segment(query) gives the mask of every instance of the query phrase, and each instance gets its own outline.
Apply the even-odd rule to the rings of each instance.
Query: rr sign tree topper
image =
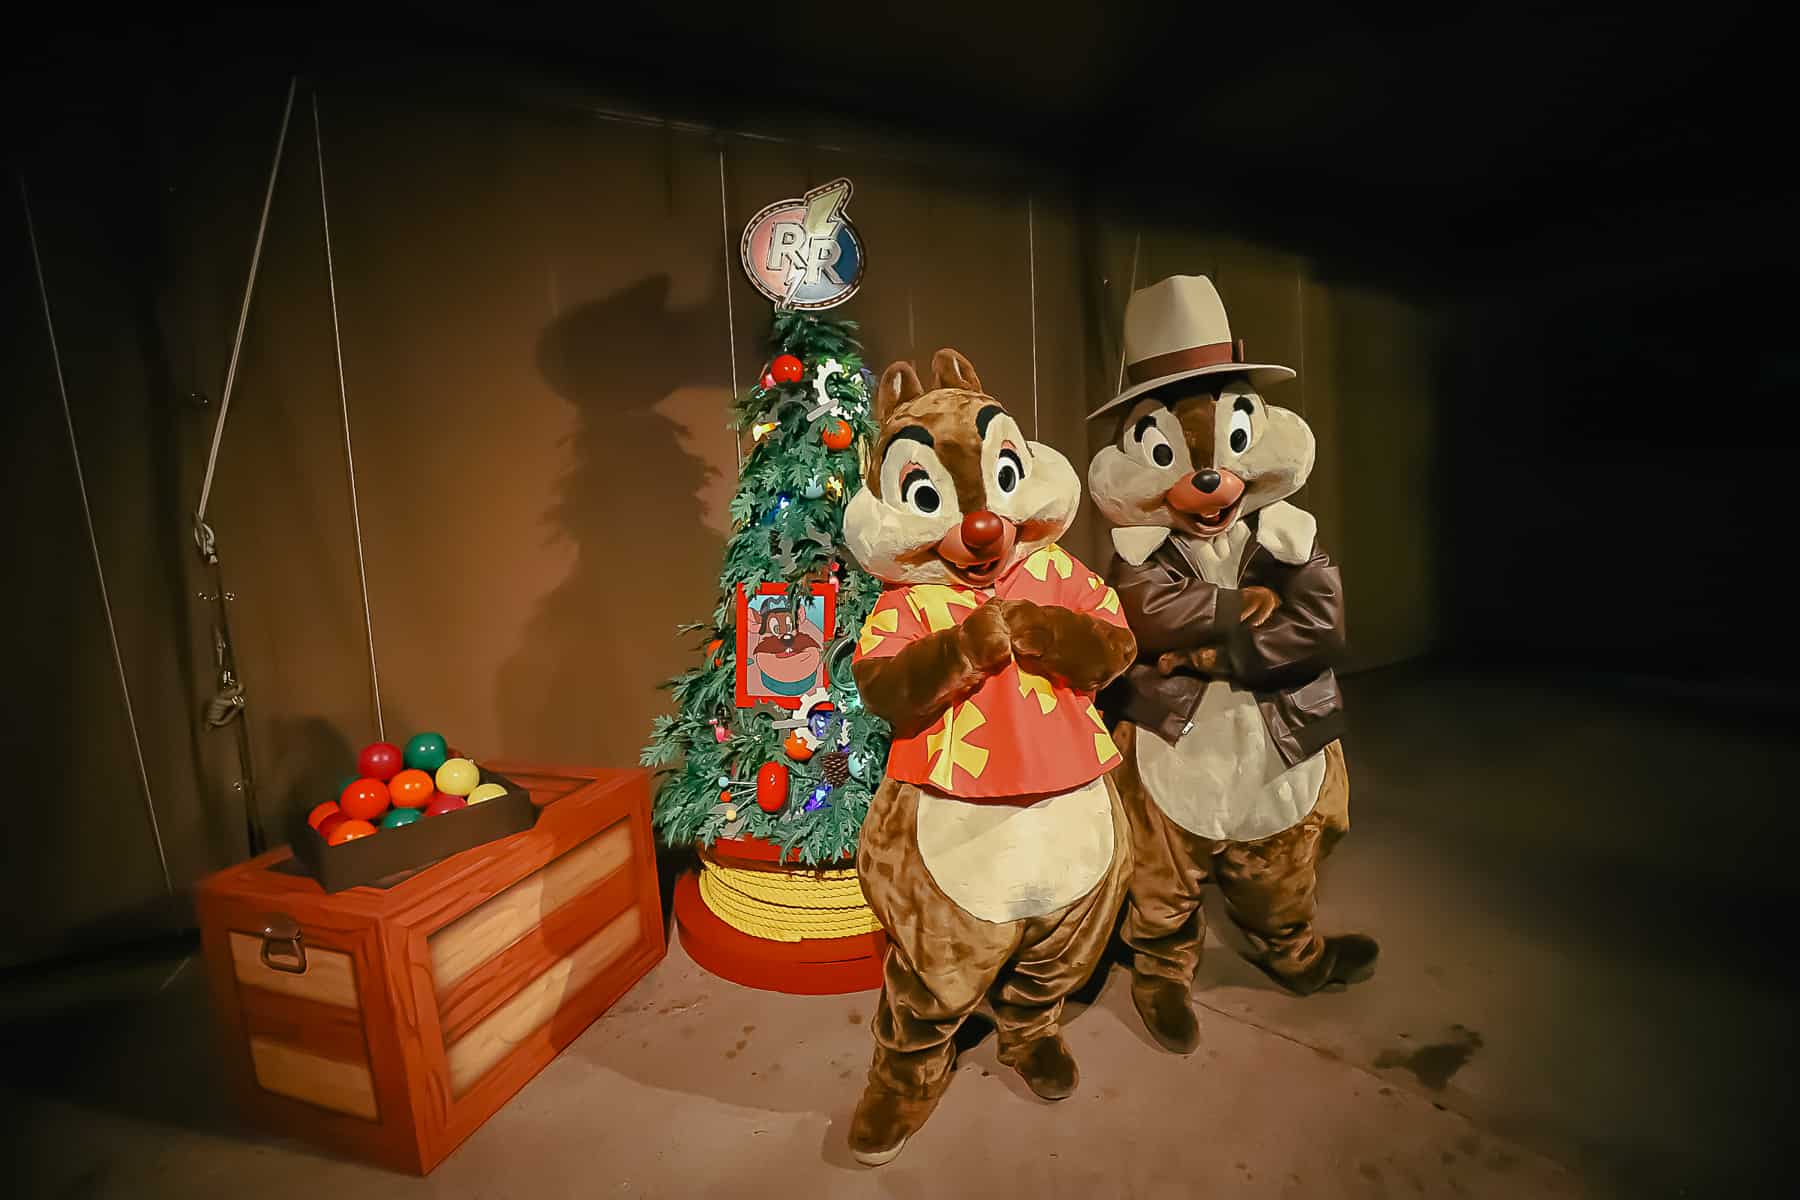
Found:
[[[779,307],[806,310],[826,309],[852,298],[862,280],[866,261],[860,236],[845,211],[853,189],[848,178],[839,178],[807,192],[802,198],[779,201],[762,209],[746,226],[741,241],[741,261],[755,288]]]

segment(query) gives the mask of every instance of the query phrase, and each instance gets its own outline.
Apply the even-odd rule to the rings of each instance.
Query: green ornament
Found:
[[[391,809],[380,819],[380,828],[389,829],[405,826],[415,822],[420,819],[422,814],[419,809],[399,807]]]
[[[447,740],[441,735],[432,731],[415,734],[404,747],[403,758],[406,767],[434,774],[448,758]]]

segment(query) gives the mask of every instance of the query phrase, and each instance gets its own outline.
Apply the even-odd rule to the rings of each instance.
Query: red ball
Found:
[[[800,358],[790,354],[782,354],[774,359],[770,365],[769,372],[779,383],[792,383],[800,381],[804,375],[804,366]]]
[[[341,825],[351,819],[340,811],[331,814],[323,818],[315,828],[320,836],[328,841],[332,833]]]
[[[427,805],[435,792],[434,782],[431,775],[422,770],[408,769],[399,773],[388,785],[394,804],[399,807],[418,808]]]
[[[345,788],[339,799],[339,806],[344,815],[352,819],[370,821],[381,815],[390,805],[390,794],[386,784],[372,778],[362,778],[353,782]]]
[[[374,834],[377,829],[367,821],[352,819],[337,825],[327,839],[329,844],[334,846]]]
[[[773,762],[762,764],[756,779],[756,799],[761,809],[773,813],[784,807],[788,799],[789,783],[789,771],[785,765]]]
[[[404,764],[401,749],[389,743],[377,742],[363,748],[358,759],[358,770],[361,777],[377,780],[384,783],[402,770]]]
[[[340,807],[336,801],[325,801],[313,808],[307,818],[308,824],[316,830],[326,818],[340,811]]]
[[[854,440],[854,433],[850,425],[845,421],[839,419],[831,422],[824,427],[821,434],[822,440],[826,447],[835,451],[841,451],[849,448]]]
[[[427,817],[433,817],[466,808],[468,803],[465,798],[441,793],[437,793],[425,808],[424,812]]]

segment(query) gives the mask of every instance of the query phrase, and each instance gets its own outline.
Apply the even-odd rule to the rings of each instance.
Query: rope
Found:
[[[1141,245],[1141,228],[1135,237],[1130,276],[1130,280],[1126,294],[1128,306],[1130,297],[1135,291]],[[1125,348],[1123,336],[1123,309],[1122,312],[1121,336],[1119,364],[1115,389],[1115,394],[1123,390],[1123,380],[1125,368]]]
[[[1028,258],[1031,329],[1032,386],[1034,429],[1033,438],[1041,438],[1041,429],[1038,412],[1039,371],[1038,362],[1038,326],[1036,292],[1035,259],[1034,198],[1028,194]]]
[[[728,323],[728,346],[732,385],[732,395],[734,402],[740,397],[738,367],[736,355],[734,305],[732,295],[733,273],[732,237],[730,232],[727,197],[724,145],[721,141],[718,150],[718,159],[721,211],[721,223],[724,269],[724,289]],[[734,434],[734,451],[740,475],[743,463],[743,452],[740,435]]]
[[[277,178],[285,144],[298,77],[291,76],[274,157],[269,176],[247,281],[210,448],[199,501],[195,515],[195,535],[197,543],[208,561],[213,559],[212,533],[205,525],[205,517],[233,389],[237,367],[258,271]]]
[[[807,871],[761,870],[726,867],[703,857],[699,882],[702,897],[709,909],[730,927],[755,937],[783,942],[856,936],[879,930],[881,924],[866,904],[854,870]]]
[[[375,713],[379,740],[386,741],[371,610],[367,586],[364,545],[362,536],[345,375],[342,356],[339,314],[335,285],[335,271],[330,229],[320,121],[316,89],[311,97],[320,193],[321,215],[344,441],[356,551]]]
[[[127,717],[146,810],[166,891],[172,895],[174,890],[140,738],[96,535],[62,363],[25,179],[21,173],[19,187],[53,362],[90,548],[106,619],[112,653]]]

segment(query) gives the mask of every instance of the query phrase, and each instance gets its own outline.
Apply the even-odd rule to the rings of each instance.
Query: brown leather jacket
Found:
[[[1333,669],[1345,648],[1341,573],[1315,541],[1306,562],[1283,563],[1254,536],[1244,551],[1238,586],[1264,586],[1278,595],[1281,605],[1258,627],[1240,623],[1240,590],[1213,586],[1201,579],[1171,537],[1138,566],[1115,556],[1108,573],[1138,644],[1138,659],[1099,698],[1108,721],[1126,720],[1154,730],[1173,743],[1184,733],[1210,679],[1220,678],[1254,693],[1270,737],[1290,766],[1320,750],[1343,733],[1342,700]],[[1156,666],[1161,653],[1210,647],[1220,650],[1217,668],[1207,676],[1186,667],[1166,676]],[[1257,515],[1251,513],[1246,522],[1255,533]]]

